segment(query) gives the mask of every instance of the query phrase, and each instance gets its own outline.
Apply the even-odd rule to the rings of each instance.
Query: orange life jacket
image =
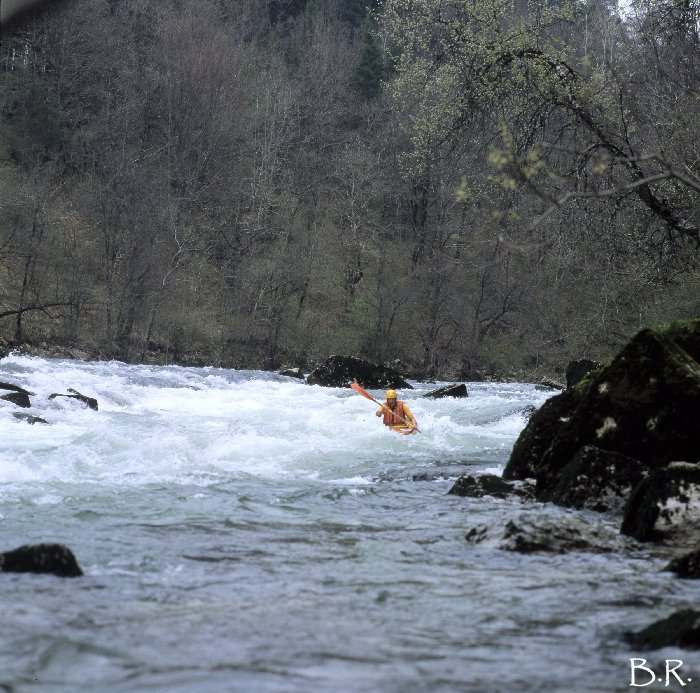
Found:
[[[385,426],[400,425],[405,425],[404,421],[403,421],[396,416],[397,415],[405,419],[404,408],[404,402],[400,400],[397,400],[394,410],[390,413],[387,409],[383,409],[383,422]],[[388,404],[385,404],[388,408]]]

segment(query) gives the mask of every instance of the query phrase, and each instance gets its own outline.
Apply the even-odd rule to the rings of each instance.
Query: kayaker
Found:
[[[386,391],[386,401],[376,412],[376,416],[383,416],[383,421],[384,425],[389,426],[395,429],[406,429],[407,432],[413,432],[417,427],[417,422],[409,408],[404,401],[398,399],[396,390],[390,389]]]

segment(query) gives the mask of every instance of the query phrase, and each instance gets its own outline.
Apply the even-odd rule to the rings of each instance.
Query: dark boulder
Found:
[[[31,401],[28,394],[23,392],[12,392],[5,395],[0,396],[0,400],[8,401],[16,405],[24,408],[28,408],[32,406]]]
[[[11,551],[0,553],[0,569],[6,572],[50,573],[62,577],[75,577],[84,575],[72,551],[63,545],[59,544],[38,544],[36,545],[25,545]]]
[[[0,382],[0,390],[7,390],[15,392],[24,393],[30,395],[34,393],[32,393],[21,387],[13,384],[4,382]]]
[[[53,399],[57,397],[64,397],[78,400],[90,408],[97,411],[98,409],[98,403],[96,399],[91,397],[86,396],[71,388],[68,388],[68,392],[72,394],[66,394],[54,393],[49,395],[48,399]]]
[[[650,468],[657,468],[673,460],[700,458],[700,428],[697,424],[697,413],[700,409],[700,366],[673,342],[649,330],[643,330],[628,343],[611,363],[571,389],[547,401],[530,421],[516,442],[504,474],[505,478],[524,478],[535,474],[538,498],[549,490],[561,471],[584,446],[593,446],[632,457]]]
[[[647,469],[641,462],[625,455],[591,446],[585,446],[577,452],[569,463],[556,475],[551,484],[539,496],[540,500],[553,502],[561,506],[605,512],[622,513],[632,491],[647,474]]]
[[[515,495],[528,498],[532,498],[532,488],[521,485],[517,485],[517,482],[509,482],[496,475],[488,474],[478,475],[474,476],[465,474],[459,477],[450,490],[448,491],[448,495],[456,495],[462,497],[478,497],[491,496],[500,498],[504,498],[511,495]]]
[[[666,647],[679,647],[689,649],[700,649],[700,611],[689,609],[683,609],[666,618],[653,623],[641,631],[628,635],[629,642],[638,647],[653,649],[660,649]]]
[[[523,553],[552,553],[585,552],[608,553],[622,551],[625,545],[624,540],[612,528],[599,524],[594,524],[579,516],[558,514],[545,516],[538,512],[522,512],[507,520],[504,526],[481,525],[471,529],[465,537],[471,544],[486,544],[505,550]]]
[[[446,397],[463,398],[468,397],[468,392],[465,383],[455,384],[442,387],[431,391],[425,394],[424,397],[431,398],[442,398]]]
[[[411,385],[395,370],[381,366],[353,357],[340,356],[336,355],[330,357],[320,366],[312,371],[307,378],[307,383],[313,385],[320,385],[328,387],[345,387],[351,382],[355,381],[364,388],[391,388],[412,389]]]
[[[677,577],[688,579],[700,579],[700,547],[690,552],[677,557],[671,560],[665,570],[676,573]]]
[[[589,359],[582,359],[569,362],[566,371],[566,388],[572,388],[590,373],[596,369],[600,368],[600,364]]]
[[[700,463],[673,462],[663,468],[652,471],[646,479],[641,482],[633,492],[626,508],[620,532],[642,541],[672,541],[678,545],[687,545],[696,540],[700,533]]]

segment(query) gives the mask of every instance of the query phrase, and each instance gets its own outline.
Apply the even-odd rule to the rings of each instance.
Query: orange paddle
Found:
[[[369,394],[369,393],[356,383],[349,383],[350,387],[361,395],[374,402],[379,406],[382,407],[390,412],[399,419],[416,431],[421,433],[420,429],[412,424],[404,418],[399,415],[395,413],[385,404],[378,401]]]

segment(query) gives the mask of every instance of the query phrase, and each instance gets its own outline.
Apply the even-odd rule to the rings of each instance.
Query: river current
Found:
[[[700,601],[697,581],[682,581],[663,571],[666,561],[642,546],[607,554],[526,555],[466,542],[465,533],[476,525],[499,526],[525,506],[518,498],[462,498],[446,495],[460,472],[500,474],[531,407],[538,407],[552,394],[529,384],[468,383],[469,398],[433,400],[421,396],[441,384],[412,383],[416,389],[401,391],[424,432],[404,437],[383,429],[373,404],[348,389],[328,389],[266,372],[79,362],[12,355],[0,361],[0,379],[34,392],[30,414],[44,418],[50,425],[15,419],[16,406],[0,402],[0,552],[28,543],[57,542],[70,546],[86,575],[80,578],[0,573],[3,613],[0,635],[0,691],[351,693],[356,692],[631,691],[631,658],[640,658],[663,679],[664,659],[683,659],[683,687],[673,676],[641,690],[700,690],[700,654],[674,649],[646,653],[630,649],[622,635]],[[70,398],[48,398],[71,388],[99,400],[97,412]],[[574,511],[529,502],[528,508],[554,518]],[[589,513],[587,520],[616,527],[615,519]],[[646,683],[650,678],[639,668],[636,681]]]

